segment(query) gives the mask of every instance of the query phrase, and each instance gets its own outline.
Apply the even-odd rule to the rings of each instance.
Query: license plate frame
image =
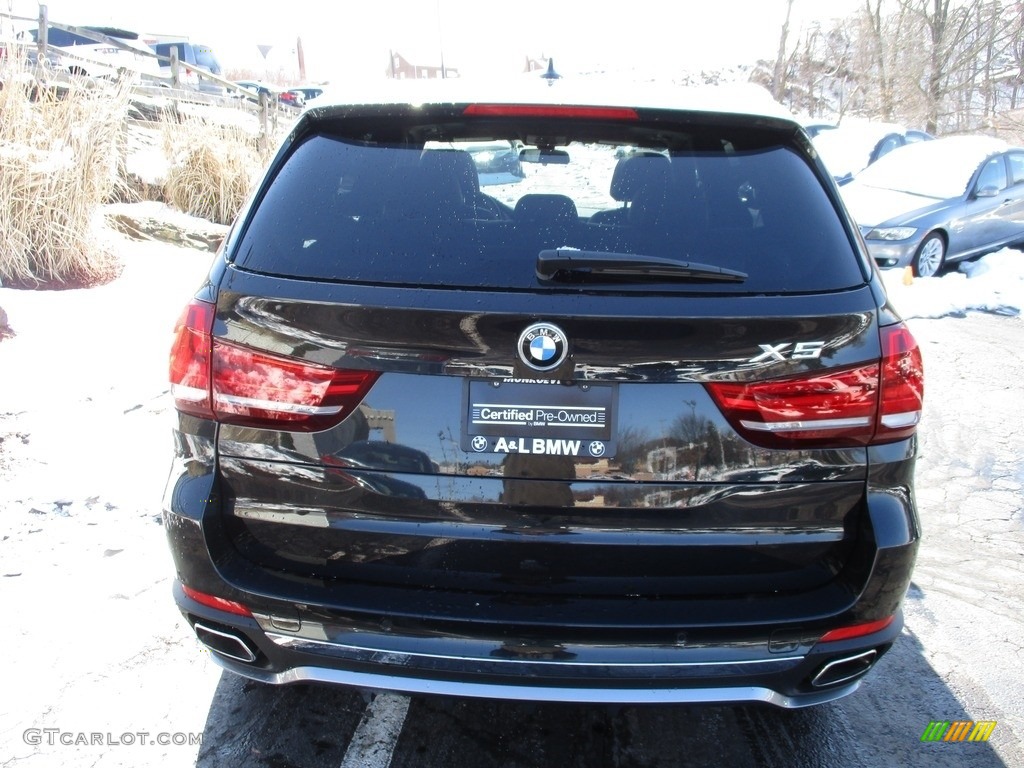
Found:
[[[461,449],[472,454],[487,453],[541,455],[563,455],[594,459],[611,458],[615,453],[616,418],[618,410],[618,385],[614,383],[573,382],[569,383],[497,379],[467,379],[464,387],[462,408]]]

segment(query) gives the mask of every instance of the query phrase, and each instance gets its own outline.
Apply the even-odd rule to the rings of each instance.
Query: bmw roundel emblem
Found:
[[[559,366],[566,358],[568,351],[568,343],[564,332],[558,327],[549,323],[535,323],[525,329],[519,338],[518,347],[519,356],[528,367],[540,371],[549,371]]]

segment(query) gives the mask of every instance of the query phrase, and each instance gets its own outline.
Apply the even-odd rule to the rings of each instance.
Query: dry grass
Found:
[[[168,163],[163,188],[131,186],[125,160],[129,149],[126,122],[132,95],[128,84],[87,86],[79,82],[62,85],[59,90],[41,88],[22,63],[6,62],[0,67],[0,285],[38,288],[78,287],[106,282],[121,271],[116,258],[103,247],[96,214],[104,201],[159,197],[184,212],[221,224],[231,224],[263,170],[270,155],[259,150],[258,119],[234,109],[203,109],[203,117],[175,112],[164,119],[160,136]]]
[[[128,101],[128,89],[123,86],[87,87],[73,83],[59,90],[42,88],[15,62],[8,62],[0,74],[2,85],[0,96],[0,283],[24,287],[75,287],[101,283],[113,278],[120,271],[116,258],[102,247],[93,227],[94,214],[119,184],[123,136],[122,128]]]
[[[179,121],[165,120],[165,147],[170,163],[164,190],[167,202],[183,212],[221,224],[228,224],[232,222],[263,171],[267,158],[260,154],[257,140],[251,133],[240,127],[210,123],[196,117],[182,117]]]

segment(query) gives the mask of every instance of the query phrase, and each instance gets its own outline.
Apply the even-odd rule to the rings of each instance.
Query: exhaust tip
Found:
[[[877,650],[872,649],[856,655],[834,660],[824,665],[810,681],[813,687],[826,687],[848,682],[865,674],[873,665],[878,656]]]
[[[246,663],[252,663],[256,661],[257,656],[249,641],[233,632],[215,628],[196,620],[192,627],[200,642],[210,650],[226,657]]]

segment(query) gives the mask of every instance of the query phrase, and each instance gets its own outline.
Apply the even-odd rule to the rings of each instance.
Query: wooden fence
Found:
[[[276,134],[280,122],[292,120],[298,113],[297,109],[248,88],[238,85],[196,65],[188,64],[186,69],[197,74],[199,78],[216,84],[224,89],[223,96],[184,86],[181,81],[181,69],[184,65],[178,59],[178,50],[172,46],[169,56],[160,56],[154,52],[127,45],[121,40],[96,30],[55,22],[49,19],[47,5],[39,4],[39,18],[28,18],[0,12],[0,19],[22,22],[38,23],[35,45],[35,59],[44,69],[55,57],[63,67],[52,69],[48,75],[59,80],[64,77],[71,78],[77,61],[96,65],[98,61],[50,45],[48,39],[50,29],[57,29],[144,57],[149,57],[170,67],[170,76],[156,75],[127,63],[117,62],[118,74],[127,74],[135,79],[134,90],[140,97],[158,98],[170,100],[176,113],[182,112],[181,104],[209,105],[242,109],[258,117],[263,139]],[[31,47],[31,43],[21,40],[10,40],[9,44]],[[113,70],[113,66],[101,64],[104,68]],[[0,37],[0,48],[4,43]]]

